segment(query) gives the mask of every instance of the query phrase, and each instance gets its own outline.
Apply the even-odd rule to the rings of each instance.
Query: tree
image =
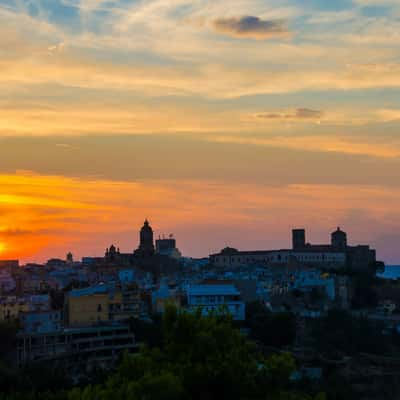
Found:
[[[6,322],[0,322],[0,360],[6,360],[10,352],[15,348],[16,336],[18,326],[16,321],[8,321]]]
[[[164,399],[211,399],[234,399],[255,398],[264,399],[266,395],[275,396],[289,388],[289,376],[296,366],[290,354],[275,355],[268,359],[263,358],[256,350],[254,344],[248,341],[233,325],[229,316],[212,316],[202,317],[200,311],[194,314],[178,312],[175,307],[167,307],[162,324],[162,348],[144,346],[137,355],[125,355],[116,373],[111,376],[104,385],[85,389],[78,394],[74,391],[74,399],[101,399],[109,393],[115,399],[149,399],[153,400]]]
[[[361,317],[354,317],[348,312],[341,310],[330,310],[326,316],[314,322],[313,337],[315,341],[317,349],[326,356],[330,357],[342,355],[352,355],[363,352],[379,354],[383,354],[389,350],[388,338],[382,335],[382,326],[370,322],[367,318]]]
[[[40,399],[55,400],[201,400],[205,399],[216,400],[266,399],[277,400],[311,400],[311,398],[292,390],[289,378],[295,367],[295,361],[289,353],[275,354],[266,359],[257,350],[256,346],[235,328],[230,317],[213,315],[205,317],[201,316],[201,312],[193,313],[178,312],[176,308],[170,306],[166,309],[161,326],[162,340],[159,347],[143,346],[137,354],[124,354],[118,368],[103,383],[86,385],[69,391],[54,391],[54,397],[44,390],[40,393],[33,392],[33,397],[25,396],[24,400],[36,400]],[[19,400],[15,393],[0,400]]]
[[[246,310],[246,325],[251,329],[251,338],[252,338],[261,342],[267,346],[279,347],[279,348],[292,345],[296,337],[296,323],[295,316],[291,313],[271,313],[261,302],[254,302],[247,305]]]

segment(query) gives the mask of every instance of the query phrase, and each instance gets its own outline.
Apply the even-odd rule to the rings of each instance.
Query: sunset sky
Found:
[[[289,247],[291,227],[306,227],[309,241],[318,243],[329,242],[329,233],[339,226],[348,232],[350,243],[372,244],[385,263],[400,263],[400,0],[0,0],[0,258],[18,258],[24,262],[64,256],[70,250],[76,258],[86,255],[101,255],[112,242],[128,253],[137,247],[139,228],[148,217],[157,235],[175,233],[179,249],[187,256],[205,256],[228,245],[245,250]]]

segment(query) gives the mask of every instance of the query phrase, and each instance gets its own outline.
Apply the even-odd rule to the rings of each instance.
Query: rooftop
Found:
[[[189,296],[204,295],[241,295],[234,285],[230,284],[229,285],[225,284],[201,284],[199,285],[193,285],[188,288],[187,292]]]

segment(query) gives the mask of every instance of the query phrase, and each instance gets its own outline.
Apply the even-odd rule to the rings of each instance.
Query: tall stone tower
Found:
[[[135,253],[136,254],[142,256],[149,256],[153,255],[155,251],[153,237],[153,231],[147,219],[146,219],[143,226],[140,231],[140,243],[138,248]]]
[[[306,247],[306,242],[305,229],[293,229],[292,232],[292,246],[293,250],[299,250],[304,249],[305,245]]]

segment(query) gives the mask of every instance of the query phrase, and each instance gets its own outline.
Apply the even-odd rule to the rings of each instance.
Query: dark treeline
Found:
[[[73,388],[68,388],[68,382],[59,377],[55,369],[50,374],[36,366],[36,375],[30,375],[36,382],[32,380],[31,390],[23,384],[22,386],[5,385],[0,400],[75,400],[130,399],[135,400],[184,399],[275,399],[300,400],[325,399],[323,394],[308,395],[304,392],[300,392],[291,385],[289,377],[296,367],[293,357],[285,352],[265,357],[258,351],[254,343],[248,340],[239,330],[234,327],[229,317],[219,317],[215,316],[203,317],[199,314],[179,313],[172,307],[167,309],[163,318],[151,327],[135,322],[140,335],[150,334],[153,344],[143,346],[137,354],[124,354],[118,368],[97,382],[93,382]],[[47,380],[47,388],[38,383]],[[161,335],[157,336],[157,326]],[[22,385],[17,380],[13,384]],[[30,374],[26,369],[26,377]]]
[[[123,354],[116,371],[95,371],[85,380],[73,385],[68,373],[63,367],[52,364],[32,364],[19,369],[11,367],[9,352],[15,345],[16,326],[12,324],[0,324],[0,400],[75,400],[130,399],[134,400],[183,399],[230,399],[345,400],[357,398],[353,390],[352,382],[341,375],[340,367],[326,368],[320,359],[332,361],[349,357],[355,360],[361,354],[392,355],[400,348],[399,337],[396,332],[383,332],[382,327],[362,318],[355,317],[346,311],[330,310],[325,317],[307,321],[307,339],[316,358],[310,366],[323,367],[324,373],[320,381],[299,380],[295,382],[289,377],[302,366],[290,355],[298,333],[295,316],[290,313],[272,313],[261,303],[248,304],[245,324],[241,326],[247,329],[248,336],[244,335],[236,324],[227,316],[215,316],[202,317],[200,313],[194,314],[178,312],[174,307],[168,307],[163,317],[154,315],[153,323],[134,319],[129,322],[138,342],[144,343],[137,354]],[[379,387],[383,396],[384,390],[394,394],[396,383],[387,381]],[[360,382],[367,385],[372,382]]]

